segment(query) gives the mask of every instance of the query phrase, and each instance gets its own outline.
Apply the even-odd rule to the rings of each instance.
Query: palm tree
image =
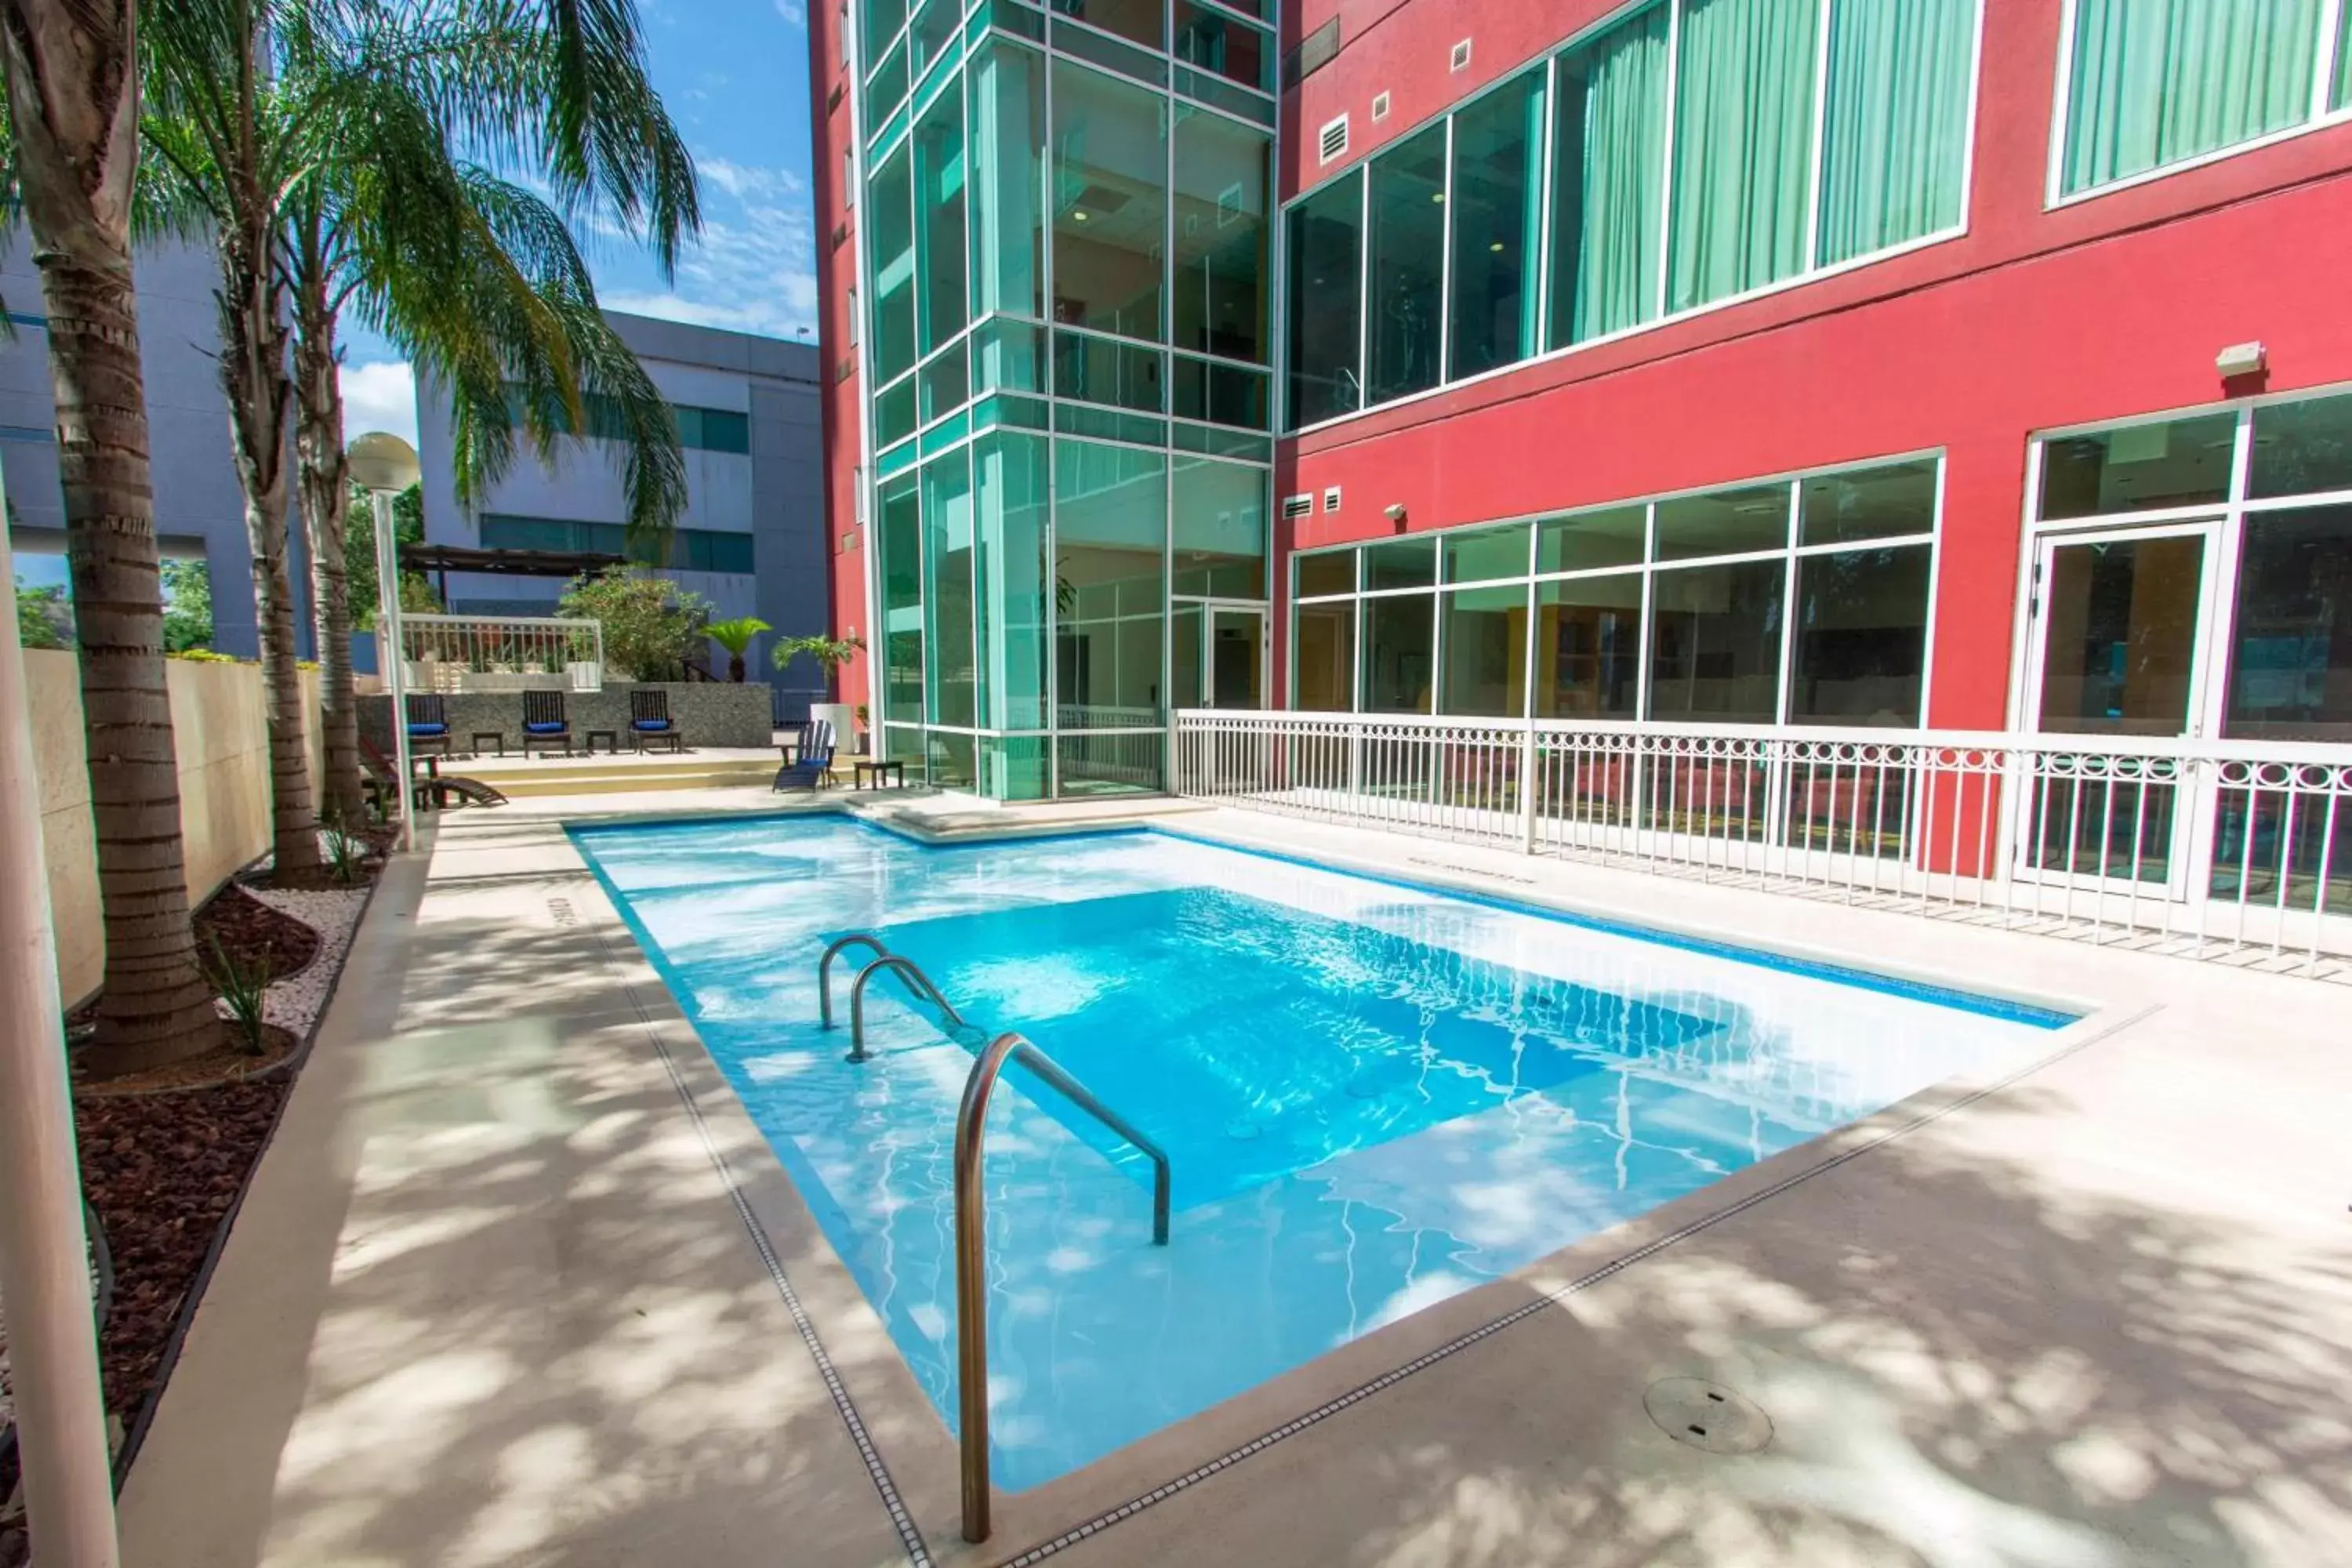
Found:
[[[131,1069],[208,1049],[219,1037],[209,990],[199,967],[186,890],[176,765],[161,643],[163,615],[131,250],[139,156],[140,86],[135,0],[89,0],[71,7],[33,0],[0,0],[15,193],[30,224],[47,315],[60,479],[73,591],[107,959],[98,1031],[88,1059],[102,1072]]]
[[[279,877],[317,870],[320,857],[308,769],[294,634],[295,610],[289,557],[287,450],[291,405],[285,296],[273,252],[280,228],[279,195],[301,161],[321,106],[289,91],[272,74],[268,37],[315,14],[296,0],[173,0],[149,16],[141,50],[148,107],[142,124],[163,204],[180,220],[210,232],[220,261],[221,373],[254,561],[258,632],[270,757],[274,864]]]
[[[746,616],[710,623],[703,628],[709,638],[719,643],[730,654],[730,679],[740,684],[747,679],[746,654],[750,645],[758,636],[773,628],[762,620]]]
[[[357,31],[297,25],[280,35],[280,80],[331,105],[312,132],[320,145],[288,194],[280,265],[292,308],[299,488],[318,614],[330,808],[355,810],[360,789],[344,547],[348,503],[337,333],[344,311],[352,311],[451,394],[458,499],[471,501],[511,463],[518,426],[543,458],[567,433],[610,436],[628,499],[631,543],[657,557],[688,498],[683,455],[670,406],[597,308],[592,279],[561,213],[528,189],[453,153],[460,142],[524,168],[570,205],[601,205],[623,224],[641,226],[666,267],[699,220],[693,166],[649,81],[629,5],[582,9],[557,0],[542,15],[526,7],[454,18],[416,12],[368,12]]]

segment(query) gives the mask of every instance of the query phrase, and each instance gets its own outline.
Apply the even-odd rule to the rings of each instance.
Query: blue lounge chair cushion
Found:
[[[408,732],[413,737],[428,737],[444,735],[448,732],[448,725],[445,723],[429,723],[418,722],[408,724]]]
[[[535,721],[526,722],[523,727],[527,733],[535,734],[561,734],[569,727],[565,721]]]
[[[671,721],[656,719],[640,719],[632,721],[632,729],[639,731],[653,732],[661,732],[668,731],[671,727]]]

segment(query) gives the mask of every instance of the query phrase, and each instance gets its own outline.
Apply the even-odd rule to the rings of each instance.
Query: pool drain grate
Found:
[[[1653,1382],[1643,1394],[1644,1409],[1654,1423],[1676,1442],[1716,1455],[1741,1455],[1759,1451],[1770,1442],[1774,1428],[1767,1413],[1752,1401],[1726,1386],[1698,1378],[1676,1377]]]

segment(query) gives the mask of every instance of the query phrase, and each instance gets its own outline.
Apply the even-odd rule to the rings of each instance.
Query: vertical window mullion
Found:
[[[1781,608],[1782,634],[1774,715],[1776,724],[1788,724],[1791,707],[1795,644],[1799,557],[1794,551],[1800,538],[1802,479],[1790,480],[1789,519],[1784,562],[1783,600]]]
[[[1661,151],[1664,164],[1660,185],[1658,265],[1652,320],[1662,319],[1668,313],[1673,258],[1671,253],[1675,153],[1679,136],[1678,77],[1682,21],[1687,0],[1664,0],[1669,5],[1668,50],[1663,111],[1664,123]],[[1645,612],[1643,637],[1646,644],[1647,624]],[[1646,683],[1646,659],[1643,679]]]
[[[1444,216],[1441,226],[1440,288],[1438,331],[1439,373],[1436,384],[1443,385],[1452,379],[1452,354],[1453,279],[1457,226],[1454,198],[1454,135],[1456,117],[1449,113],[1445,121],[1443,191]]]
[[[1814,73],[1804,256],[1801,271],[1809,271],[1820,265],[1821,210],[1824,184],[1825,135],[1832,0],[1819,0],[1816,22],[1816,55]]]
[[[1537,230],[1525,248],[1530,258],[1537,297],[1533,341],[1525,358],[1542,354],[1552,342],[1549,317],[1550,309],[1551,232],[1556,204],[1555,187],[1554,126],[1559,110],[1558,95],[1559,57],[1556,53],[1546,60],[1542,106],[1535,152],[1538,181]]]
[[[1368,406],[1370,276],[1372,260],[1370,194],[1372,183],[1370,159],[1359,166],[1360,212],[1357,247],[1359,251],[1359,338],[1354,411],[1360,411]]]
[[[2310,119],[2318,120],[2332,110],[2334,80],[2340,63],[2338,58],[2344,0],[2322,0],[2319,20],[2320,34],[2310,113]]]
[[[1642,593],[1637,634],[1637,689],[1636,717],[1644,722],[1654,718],[1652,689],[1652,655],[1655,554],[1656,504],[1653,502],[1644,505],[1644,547],[1641,569]]]

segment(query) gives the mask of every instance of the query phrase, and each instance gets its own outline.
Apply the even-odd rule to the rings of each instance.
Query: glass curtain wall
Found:
[[[1620,15],[1300,196],[1287,208],[1289,369],[1285,421],[1293,429],[1724,301],[1959,229],[1963,214],[1979,0],[1660,0]]]
[[[1940,459],[1920,458],[1293,557],[1293,705],[1300,710],[1549,720],[1638,719],[1914,728],[1922,719]]]
[[[1011,800],[1162,787],[1171,701],[1201,701],[1215,637],[1228,657],[1263,620],[1270,546],[1274,37],[1264,17],[1217,0],[994,0],[966,16],[959,0],[864,1],[866,277],[861,336],[872,393],[873,552],[879,631],[877,730],[888,754],[919,765],[931,783]]]

